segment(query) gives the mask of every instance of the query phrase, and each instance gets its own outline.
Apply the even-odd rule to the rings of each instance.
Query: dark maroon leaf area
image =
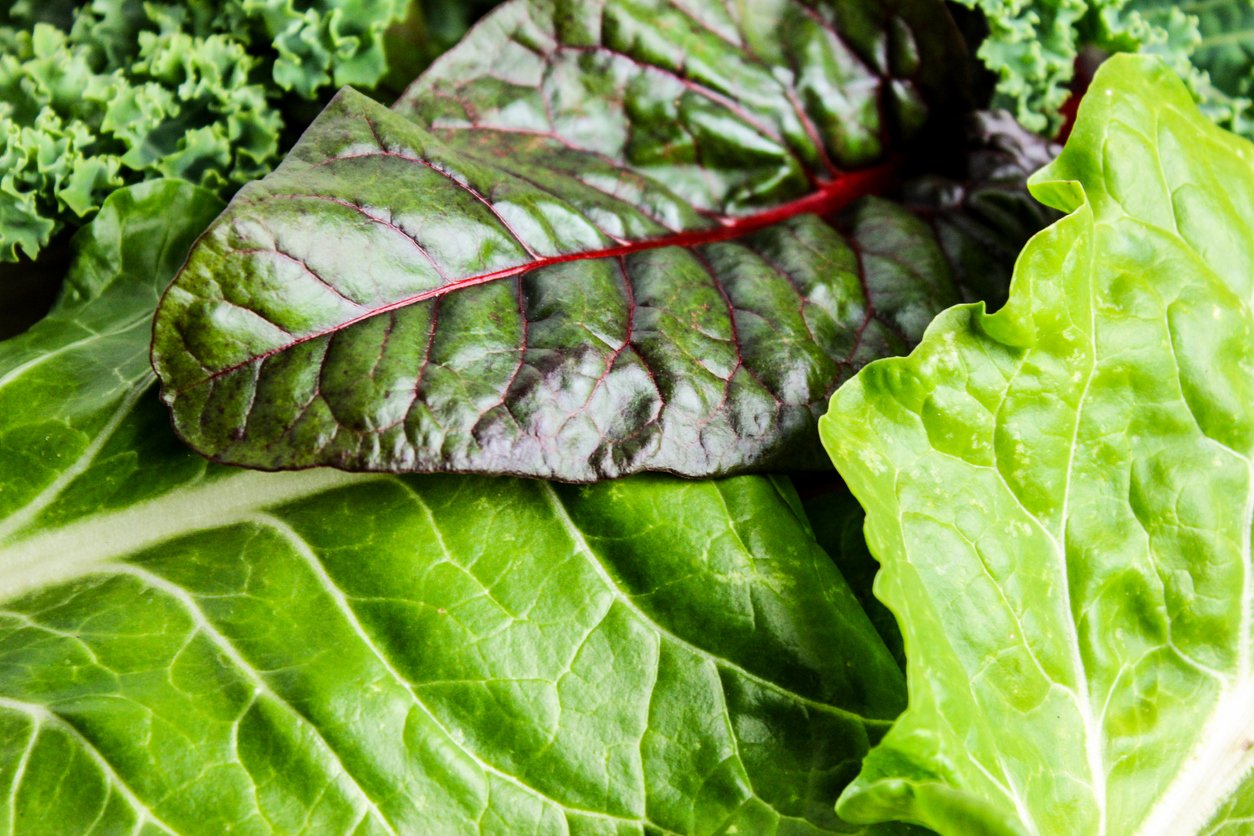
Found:
[[[1009,268],[987,258],[979,276],[965,275],[963,241],[1007,218],[976,206],[988,183],[911,191],[930,154],[950,153],[938,170],[962,170],[966,160],[936,114],[960,112],[961,46],[939,1],[731,4],[712,2],[550,4],[515,1],[491,15],[388,110],[349,90],[336,97],[274,175],[247,187],[202,238],[162,303],[155,329],[153,359],[180,435],[210,457],[264,469],[330,464],[351,469],[509,473],[583,481],[654,469],[694,476],[822,465],[814,424],[835,387],[871,359],[908,350],[935,312],[1006,280]],[[1011,167],[994,188],[1022,203],[1022,169]],[[894,199],[857,200],[873,191],[913,200],[914,215]]]

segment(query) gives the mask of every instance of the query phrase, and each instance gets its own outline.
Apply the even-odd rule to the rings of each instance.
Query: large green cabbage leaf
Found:
[[[1254,147],[1203,119],[1175,74],[1153,59],[1120,55],[1099,70],[1064,154],[1031,182],[1038,197],[1071,215],[1032,240],[1020,257],[1008,305],[992,316],[976,305],[956,308],[939,317],[911,357],[871,364],[836,395],[821,430],[837,466],[868,512],[867,539],[883,566],[875,589],[901,620],[909,664],[909,709],[871,755],[837,807],[851,821],[906,819],[954,833],[1184,833],[1198,830],[1246,832],[1254,804],[1254,669],[1251,665],[1251,533],[1254,439]]]
[[[117,191],[79,237],[65,295],[48,320],[0,346],[0,782],[0,827],[21,832],[608,833],[849,831],[832,810],[834,800],[904,703],[904,675],[813,535],[790,486],[761,476],[699,483],[648,477],[581,489],[536,482],[464,477],[353,476],[329,469],[268,475],[211,465],[181,447],[155,394],[146,348],[157,294],[220,204],[187,183],[156,181]]]

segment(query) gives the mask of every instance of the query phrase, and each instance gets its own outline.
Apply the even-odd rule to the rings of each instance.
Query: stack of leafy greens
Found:
[[[1254,817],[1251,535],[1254,495],[1254,146],[1210,121],[1172,67],[1153,56],[1116,55],[1098,70],[1064,150],[981,105],[967,42],[941,0],[797,0],[733,5],[713,0],[510,1],[487,17],[387,107],[348,87],[336,94],[273,171],[223,203],[226,186],[268,171],[275,148],[248,158],[228,119],[203,114],[203,127],[230,152],[207,167],[166,165],[201,142],[191,122],[168,122],[159,148],[84,122],[89,145],[48,182],[13,188],[56,225],[47,183],[76,183],[83,210],[57,304],[34,328],[0,343],[0,815],[9,832],[754,833],[1240,833]],[[84,72],[130,85],[152,57],[125,50],[236,24],[277,50],[264,84],[241,57],[238,91],[258,84],[258,108],[344,80],[373,85],[412,66],[379,45],[420,39],[419,12],[401,3],[13,4],[5,66],[60,73],[89,32],[116,52],[82,52]],[[985,59],[1016,18],[989,12]],[[132,153],[168,160],[120,178]],[[36,99],[44,130],[60,111]]]

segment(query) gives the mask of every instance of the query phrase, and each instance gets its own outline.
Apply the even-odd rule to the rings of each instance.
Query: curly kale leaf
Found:
[[[285,126],[303,124],[306,104],[345,84],[373,90],[388,76],[392,53],[403,56],[404,70],[411,74],[435,56],[414,46],[429,42],[420,5],[409,0],[366,0],[294,4],[293,0],[191,0],[185,3],[97,0],[82,3],[18,1],[0,13],[0,262],[36,257],[59,230],[80,226],[95,213],[107,195],[123,185],[160,177],[179,177],[224,195],[270,170],[276,161]]]
[[[997,105],[1014,110],[1021,122],[1032,130],[1053,132],[1061,125],[1060,109],[1069,96],[1077,57],[1086,45],[1109,52],[1139,52],[1157,55],[1182,77],[1205,113],[1220,125],[1247,136],[1254,136],[1254,105],[1250,102],[1254,77],[1254,2],[1247,0],[1037,0],[956,0],[961,5],[982,11],[990,32],[979,48],[978,56],[997,77]]]

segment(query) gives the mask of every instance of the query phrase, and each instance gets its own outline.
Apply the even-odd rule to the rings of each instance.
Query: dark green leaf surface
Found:
[[[1194,55],[1195,62],[1208,73],[1216,86],[1233,96],[1251,97],[1254,93],[1254,4],[1237,0],[1194,0],[1180,4],[1183,12],[1198,15],[1201,40]]]
[[[864,510],[842,484],[831,489],[805,499],[803,506],[817,541],[834,561],[872,623],[901,667],[906,668],[906,660],[900,631],[892,614],[873,594],[873,582],[879,567],[869,550],[862,532],[865,518]]]
[[[909,663],[909,709],[867,759],[837,809],[855,821],[910,820],[952,833],[1038,834],[1248,832],[1254,782],[1254,670],[1251,518],[1254,511],[1254,311],[1254,145],[1210,124],[1175,74],[1155,59],[1116,55],[1097,72],[1064,153],[1031,181],[1034,194],[1070,215],[1032,240],[1019,259],[1008,305],[991,316],[980,306],[957,307],[938,318],[912,356],[870,365],[836,395],[820,429],[842,475],[867,510],[867,541],[883,565],[875,590],[900,619]]]
[[[853,829],[836,820],[832,802],[904,703],[904,677],[812,533],[789,486],[760,476],[697,483],[650,476],[583,489],[483,477],[357,476],[326,470],[268,475],[208,464],[173,439],[147,367],[147,319],[157,291],[217,207],[189,186],[164,183],[117,192],[81,239],[68,293],[51,318],[0,347],[0,782],[0,820],[19,832],[338,833],[809,833]]]
[[[943,3],[927,0],[726,6],[720,3],[553,4],[515,0],[486,19],[389,110],[350,91],[341,92],[275,174],[244,189],[195,250],[158,312],[153,357],[179,433],[196,449],[217,460],[267,469],[329,464],[348,469],[511,473],[585,481],[651,469],[703,476],[762,468],[822,466],[814,423],[834,387],[869,359],[906,350],[935,312],[967,296],[932,229],[894,204],[865,208],[859,217],[892,252],[867,252],[811,212],[833,212],[884,179],[883,163],[936,112],[960,111],[962,50]],[[922,143],[934,152],[952,139],[938,126]]]

